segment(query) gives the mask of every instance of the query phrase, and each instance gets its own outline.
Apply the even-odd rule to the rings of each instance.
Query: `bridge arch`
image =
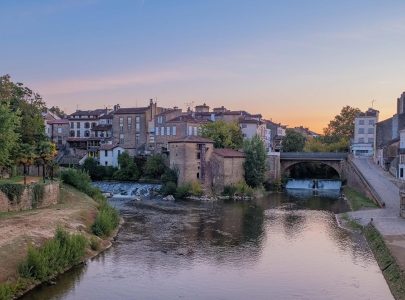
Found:
[[[286,175],[293,167],[302,164],[316,163],[320,165],[324,165],[329,167],[335,171],[338,175],[341,180],[343,180],[343,172],[340,163],[338,165],[336,162],[320,161],[289,161],[282,163],[281,164],[281,172],[282,176]]]

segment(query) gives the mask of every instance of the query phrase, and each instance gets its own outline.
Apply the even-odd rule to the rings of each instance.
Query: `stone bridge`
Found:
[[[348,156],[348,153],[322,152],[280,152],[280,173],[282,177],[292,166],[300,163],[315,162],[327,165],[334,169],[339,175],[342,180],[346,179],[346,164]]]

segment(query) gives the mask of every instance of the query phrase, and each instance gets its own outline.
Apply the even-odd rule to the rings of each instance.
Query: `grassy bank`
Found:
[[[372,200],[365,196],[363,194],[352,188],[345,186],[343,189],[345,195],[349,202],[349,204],[352,210],[355,211],[368,208],[376,208],[378,207]]]
[[[401,270],[397,263],[395,259],[391,254],[390,251],[386,245],[382,236],[373,225],[369,225],[364,228],[363,232],[369,244],[389,286],[392,293],[396,300],[405,300],[405,272]]]

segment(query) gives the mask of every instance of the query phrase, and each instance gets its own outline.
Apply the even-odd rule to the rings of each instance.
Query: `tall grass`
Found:
[[[26,259],[19,267],[19,273],[24,278],[30,278],[41,281],[48,279],[63,271],[68,267],[79,263],[84,256],[87,243],[86,239],[83,235],[77,234],[70,234],[62,228],[58,228],[53,239],[49,240],[42,246],[38,248],[30,247],[28,250],[28,255]]]
[[[4,284],[0,285],[0,300],[7,300],[12,299],[14,292],[12,286],[8,284]]]
[[[102,201],[104,198],[100,190],[92,185],[90,176],[84,171],[73,169],[68,169],[61,171],[60,176],[63,182],[74,187],[80,191],[86,194],[91,197],[97,201]]]
[[[98,214],[91,228],[93,233],[98,236],[109,236],[116,227],[118,226],[119,222],[119,215],[116,209],[112,207],[106,202],[105,202],[100,206]]]

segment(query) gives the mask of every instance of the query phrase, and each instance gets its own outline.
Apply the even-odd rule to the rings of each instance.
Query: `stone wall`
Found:
[[[10,201],[6,194],[0,191],[0,212],[17,211],[28,210],[33,208],[33,193],[32,189],[33,185],[27,185],[24,190],[20,198],[14,201]],[[59,182],[53,182],[44,185],[44,194],[42,199],[36,206],[36,208],[43,208],[57,203],[59,199],[60,193],[60,187]]]
[[[222,192],[225,186],[234,185],[244,180],[244,167],[245,157],[225,157],[218,155],[214,153],[211,158],[211,173],[212,187],[216,193]]]

